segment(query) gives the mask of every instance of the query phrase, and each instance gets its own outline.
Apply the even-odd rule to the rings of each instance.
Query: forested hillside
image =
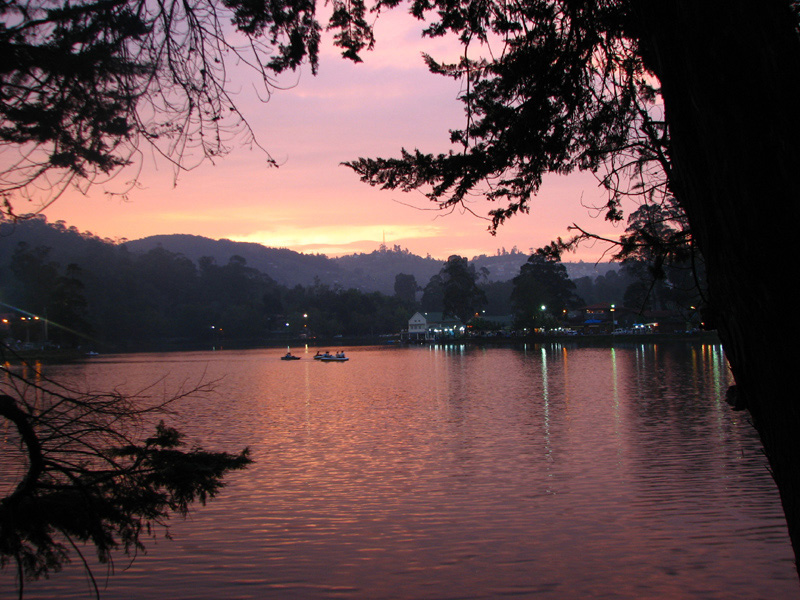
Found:
[[[249,266],[270,275],[275,281],[291,287],[297,285],[311,285],[318,281],[329,285],[347,288],[352,287],[368,289],[375,292],[375,288],[364,286],[357,278],[323,255],[304,254],[283,248],[270,248],[257,243],[235,242],[227,239],[215,240],[199,236],[182,234],[152,236],[138,240],[128,241],[123,244],[132,252],[139,253],[146,252],[158,247],[182,255],[196,263],[202,257],[210,257],[223,264],[233,255],[238,255],[245,259]]]
[[[260,342],[302,336],[377,335],[399,333],[415,310],[444,310],[437,285],[446,262],[414,255],[398,246],[334,259],[257,245],[185,235],[158,236],[134,242],[110,240],[38,217],[16,222],[0,221],[0,312],[11,316],[9,336],[19,344],[47,341],[57,345],[125,348],[163,342],[188,343],[234,340]],[[485,314],[510,315],[514,310],[512,299],[513,281],[529,257],[515,250],[463,260],[486,299],[481,308]],[[572,304],[606,302],[622,304],[633,280],[615,266],[578,264],[563,265],[568,274],[571,266],[589,274],[574,279],[576,293]]]
[[[279,283],[289,286],[308,285],[318,282],[332,286],[393,294],[396,274],[402,273],[413,276],[422,286],[442,268],[445,261],[416,255],[398,245],[389,248],[384,244],[371,253],[361,253],[331,258],[323,255],[303,254],[287,249],[270,248],[259,244],[211,239],[193,235],[175,234],[149,237],[124,243],[131,251],[142,252],[158,247],[181,254],[196,262],[201,256],[210,256],[222,263],[235,254],[245,258],[248,265],[268,274]],[[485,282],[504,282],[513,279],[530,256],[513,248],[510,252],[503,249],[492,255],[479,255],[468,260],[480,272],[485,273]],[[594,278],[619,269],[619,265],[614,263],[564,262],[570,278],[590,277]]]
[[[319,336],[352,335],[375,335],[398,332],[407,322],[411,308],[392,296],[315,283],[290,287],[277,282],[268,274],[250,266],[244,256],[233,254],[219,261],[213,256],[200,256],[196,262],[179,253],[157,246],[145,252],[133,252],[127,244],[118,244],[40,217],[16,223],[0,222],[0,311],[9,319],[9,338],[20,345],[49,343],[54,345],[122,349],[156,343],[221,343],[232,340],[260,343],[269,340]]]

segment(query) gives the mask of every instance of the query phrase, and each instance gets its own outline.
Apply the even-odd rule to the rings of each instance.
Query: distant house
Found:
[[[409,319],[407,332],[409,340],[419,340],[424,339],[427,332],[427,326],[428,322],[423,313],[417,312]]]
[[[419,341],[450,337],[463,333],[464,327],[462,323],[458,318],[439,312],[416,312],[409,320],[407,335],[407,339],[411,341]]]

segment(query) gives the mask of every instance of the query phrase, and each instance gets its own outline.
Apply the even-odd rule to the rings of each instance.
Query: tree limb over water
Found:
[[[21,598],[25,582],[59,571],[74,551],[85,565],[98,597],[99,591],[80,547],[93,545],[101,563],[111,563],[115,551],[134,555],[145,548],[143,539],[154,535],[158,528],[167,529],[170,514],[186,515],[194,502],[204,503],[221,490],[225,473],[245,468],[251,461],[247,448],[238,454],[206,451],[198,447],[186,449],[181,433],[155,418],[168,415],[172,404],[181,399],[211,391],[209,384],[182,390],[167,399],[153,400],[144,389],[140,394],[79,392],[37,375],[35,382],[4,366],[0,386],[0,414],[19,435],[20,457],[17,470],[6,467],[6,475],[18,474],[20,482],[0,500],[0,566],[16,565]],[[151,436],[144,432],[154,426]]]

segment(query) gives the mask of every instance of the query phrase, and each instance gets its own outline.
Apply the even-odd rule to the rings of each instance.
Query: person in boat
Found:
[[[340,351],[336,353],[336,358],[344,358],[345,356],[344,352],[342,351]]]

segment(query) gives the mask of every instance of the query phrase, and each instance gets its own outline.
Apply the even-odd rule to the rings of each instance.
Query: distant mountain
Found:
[[[267,274],[279,283],[291,287],[298,285],[309,286],[317,282],[333,287],[349,288],[393,294],[395,277],[400,273],[413,275],[420,286],[424,287],[433,275],[439,272],[445,261],[428,257],[421,257],[397,246],[390,249],[383,245],[376,251],[333,258],[316,254],[305,254],[282,248],[269,248],[260,244],[211,239],[200,236],[183,234],[153,236],[133,241],[126,241],[121,245],[131,253],[144,253],[158,247],[184,256],[196,262],[203,256],[211,257],[220,265],[226,265],[232,256],[241,256],[249,266]],[[84,257],[97,253],[103,247],[112,247],[116,242],[82,232],[61,222],[50,223],[42,216],[18,223],[0,222],[0,266],[7,265],[17,244],[23,240],[31,246],[47,246],[53,249],[51,257],[64,264],[71,262],[85,262]],[[488,255],[474,256],[470,261],[478,269],[486,268],[489,281],[508,281],[518,274],[529,255],[516,251]],[[571,278],[576,279],[585,276],[594,277],[619,268],[616,264],[564,263]]]
[[[220,265],[227,264],[231,257],[237,255],[245,259],[248,266],[267,274],[279,283],[292,287],[296,285],[308,286],[314,284],[316,278],[322,283],[330,285],[339,285],[345,288],[363,288],[362,282],[324,255],[305,254],[282,248],[269,248],[257,243],[237,242],[225,239],[216,240],[194,235],[180,234],[150,236],[142,239],[126,242],[125,246],[132,252],[146,252],[158,246],[173,253],[179,253],[196,262],[202,257],[211,257]]]
[[[379,250],[368,253],[354,254],[331,259],[342,268],[352,273],[372,289],[387,294],[394,294],[394,285],[396,275],[401,273],[414,276],[418,285],[424,287],[433,275],[437,274],[445,262],[429,257],[423,258],[397,246],[390,250],[382,245]]]
[[[484,255],[473,257],[470,262],[474,265],[476,269],[486,268],[489,272],[488,281],[509,281],[519,274],[520,268],[528,259],[530,255],[520,252],[509,252],[490,256]],[[619,269],[619,263],[588,263],[580,262],[563,262],[567,270],[569,277],[574,280],[586,276],[593,278]]]
[[[104,239],[87,232],[80,232],[77,228],[68,226],[62,220],[55,223],[48,223],[46,218],[42,214],[35,217],[15,222],[4,219],[0,220],[0,267],[7,265],[19,243],[25,243],[32,248],[40,246],[52,249],[51,260],[57,260],[63,264],[68,264],[72,262],[80,262],[83,257],[96,251],[98,247],[115,244],[112,240]]]
[[[603,262],[599,263],[578,261],[580,262],[563,262],[566,268],[570,279],[575,280],[584,277],[589,277],[593,279],[599,276],[604,276],[610,272],[618,272],[620,269],[620,263],[615,263]]]
[[[183,255],[196,262],[203,256],[212,257],[219,264],[226,264],[232,256],[237,255],[245,259],[247,265],[267,274],[279,283],[292,287],[296,285],[308,286],[318,282],[332,287],[353,288],[365,291],[378,291],[390,295],[394,294],[394,280],[398,273],[413,274],[419,284],[424,286],[432,276],[441,269],[443,261],[420,257],[398,248],[389,250],[384,247],[369,254],[362,253],[336,258],[330,258],[324,255],[305,254],[286,249],[269,248],[259,244],[226,240],[215,240],[199,236],[182,234],[152,236],[124,243],[130,252],[146,252],[157,247]]]
[[[332,258],[322,255],[303,254],[287,249],[270,248],[255,243],[215,240],[194,235],[176,234],[153,236],[125,243],[131,252],[146,252],[157,246],[181,254],[195,261],[204,256],[213,257],[218,264],[226,264],[232,255],[243,256],[248,265],[267,274],[279,283],[289,286],[299,285],[308,286],[317,281],[327,285],[393,294],[395,277],[400,273],[413,275],[419,285],[424,287],[433,275],[439,272],[445,261],[428,257],[421,257],[397,246],[391,249],[383,245],[376,251]],[[470,262],[478,269],[487,268],[489,281],[507,281],[516,276],[520,268],[528,259],[528,255],[520,252],[511,252],[491,256],[483,255],[472,258]],[[619,268],[617,264],[599,263],[564,263],[572,279],[587,276],[594,277]]]

